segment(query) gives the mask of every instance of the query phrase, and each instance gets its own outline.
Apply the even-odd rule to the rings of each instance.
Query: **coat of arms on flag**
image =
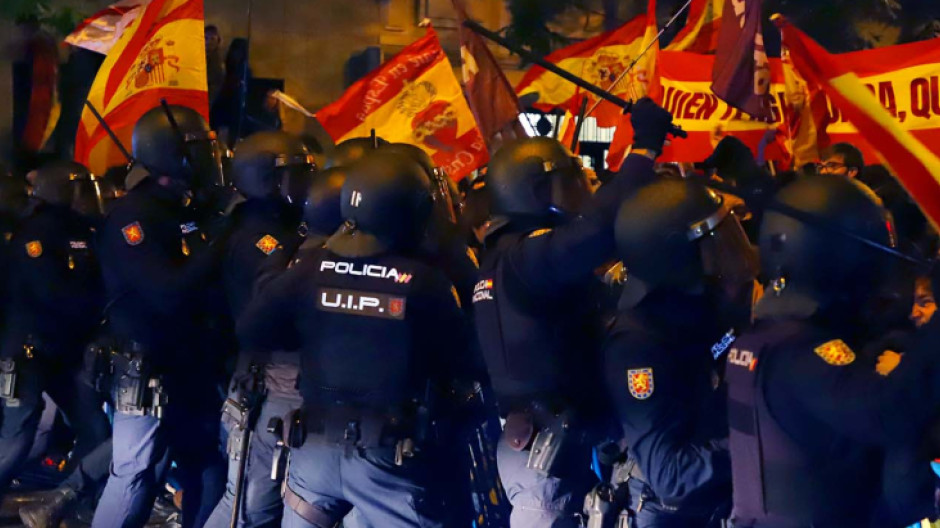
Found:
[[[631,369],[627,370],[627,374],[628,388],[631,395],[638,400],[643,400],[648,399],[653,393],[654,389],[653,368],[643,368],[641,369]]]

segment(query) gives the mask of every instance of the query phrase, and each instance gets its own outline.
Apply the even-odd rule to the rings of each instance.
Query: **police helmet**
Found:
[[[391,143],[379,148],[380,149],[399,153],[409,157],[421,165],[429,180],[434,204],[434,210],[437,217],[448,222],[456,224],[458,220],[460,199],[457,187],[442,168],[435,166],[434,162],[428,153],[415,145],[404,143]]]
[[[380,147],[388,144],[389,142],[379,137],[374,138],[368,137],[358,137],[346,140],[336,145],[333,151],[329,155],[325,166],[328,168],[338,166],[347,166],[357,161],[376,148],[376,146]]]
[[[341,208],[341,198],[342,188],[346,178],[346,167],[333,167],[316,173],[307,195],[307,199],[304,206],[303,220],[309,233],[328,236],[332,234],[344,223]]]
[[[38,169],[30,173],[27,177],[31,187],[30,196],[42,202],[53,205],[70,206],[73,200],[73,181],[85,181],[92,179],[89,170],[81,164],[71,161],[54,161],[45,164]]]
[[[770,283],[757,309],[759,315],[789,315],[807,317],[834,309],[852,311],[861,309],[862,305],[888,289],[892,276],[898,277],[900,260],[859,240],[864,240],[888,247],[896,247],[896,239],[889,214],[872,191],[862,184],[846,177],[813,175],[799,180],[779,190],[773,202],[812,218],[811,224],[780,212],[772,205],[765,214],[760,230],[759,241],[763,272]]]
[[[541,218],[562,217],[579,213],[591,194],[579,158],[574,156],[557,140],[546,137],[533,137],[514,140],[503,146],[494,156],[489,165],[487,176],[487,187],[490,193],[493,215],[508,217],[525,216]]]
[[[291,203],[302,204],[315,167],[312,155],[300,139],[290,134],[279,131],[265,131],[254,134],[243,141],[237,146],[232,164],[235,187],[248,198],[264,198],[279,195]]]
[[[326,245],[333,252],[346,257],[362,257],[376,255],[387,251],[416,248],[421,242],[432,210],[432,200],[428,183],[421,166],[407,156],[391,152],[375,152],[350,166],[341,192],[341,208],[344,224],[328,241]]]
[[[205,188],[225,185],[221,162],[221,150],[218,145],[215,133],[211,131],[205,119],[195,110],[180,106],[168,106],[176,126],[172,124],[164,107],[160,106],[145,113],[135,125],[132,140],[133,155],[136,161],[145,167],[151,175],[169,177],[193,188]]]
[[[698,182],[687,180],[662,179],[640,188],[620,206],[615,225],[615,236],[619,255],[627,269],[629,285],[631,278],[641,280],[647,289],[661,287],[686,290],[708,283],[722,286],[731,298],[745,285],[751,285],[757,274],[756,256],[737,218],[721,195]]]

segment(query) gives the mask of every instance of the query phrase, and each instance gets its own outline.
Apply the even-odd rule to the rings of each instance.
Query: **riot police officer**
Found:
[[[229,219],[231,232],[222,264],[222,273],[230,312],[235,319],[241,315],[253,295],[255,280],[260,270],[274,260],[283,268],[300,243],[299,225],[303,198],[315,168],[312,157],[300,140],[285,132],[258,132],[238,144],[232,165],[235,186],[247,200],[235,207]],[[221,527],[230,525],[234,506],[239,506],[237,526],[274,526],[279,524],[283,507],[280,494],[280,482],[270,478],[275,439],[264,431],[270,418],[283,416],[301,403],[295,386],[300,363],[296,353],[254,354],[243,346],[239,352],[239,361],[222,418],[228,430],[229,473],[227,490],[207,522],[207,526]],[[240,460],[246,452],[249,459]]]
[[[509,143],[493,156],[487,177],[493,215],[486,237],[480,272],[473,296],[477,334],[502,415],[508,420],[498,447],[499,473],[513,508],[511,519],[512,528],[577,526],[583,498],[597,480],[590,471],[591,448],[607,430],[610,417],[596,387],[599,376],[600,315],[591,288],[596,283],[592,271],[614,255],[613,223],[619,204],[632,190],[654,178],[653,161],[663,147],[673,117],[647,98],[636,103],[631,117],[635,132],[633,153],[625,160],[621,173],[592,196],[578,159],[551,138],[526,138]]]
[[[891,223],[872,192],[848,177],[810,176],[781,189],[765,215],[759,235],[763,272],[768,279],[767,290],[755,309],[756,325],[740,336],[729,352],[727,372],[734,503],[734,527],[821,527],[868,526],[879,491],[881,458],[875,446],[907,445],[919,438],[938,405],[936,346],[939,326],[931,322],[891,374],[882,377],[856,355],[872,322],[883,313],[887,303],[914,287],[907,274],[895,272],[904,261],[873,245],[891,248],[895,243]],[[781,212],[796,209],[801,221]]]
[[[301,259],[262,290],[239,322],[239,335],[247,347],[271,350],[300,346],[302,367],[300,385],[304,401],[303,411],[291,417],[285,437],[291,445],[290,469],[285,495],[284,526],[334,527],[354,506],[366,524],[393,528],[443,525],[430,462],[424,451],[430,448],[435,413],[433,399],[440,386],[465,372],[463,325],[458,296],[444,273],[411,256],[418,249],[432,206],[428,185],[419,165],[398,154],[378,152],[349,167],[342,193],[343,227],[327,242],[325,249]]]
[[[624,506],[636,527],[719,527],[730,511],[731,477],[730,457],[726,446],[725,393],[719,389],[721,361],[737,330],[748,324],[752,286],[757,273],[756,255],[735,215],[721,196],[700,184],[685,180],[660,180],[641,189],[621,206],[615,228],[618,250],[628,274],[615,323],[604,346],[604,369],[608,388],[623,431],[622,443],[627,447],[626,460],[614,472],[614,485],[621,487],[616,496],[630,499]]]
[[[74,162],[51,162],[30,174],[32,204],[28,214],[15,230],[10,241],[10,267],[8,271],[9,305],[6,313],[0,358],[0,394],[3,410],[0,432],[0,489],[6,488],[30,451],[43,408],[42,392],[46,392],[63,412],[76,434],[73,460],[80,460],[108,437],[109,427],[97,393],[80,379],[84,346],[91,340],[99,321],[104,296],[99,266],[94,254],[90,220],[76,212],[76,204],[84,201],[84,192],[94,192],[83,185],[93,181],[86,168]]]
[[[174,106],[149,110],[133,128],[133,155],[149,175],[115,203],[99,232],[101,259],[109,305],[106,314],[111,335],[121,344],[113,353],[114,444],[112,470],[95,513],[93,526],[144,526],[171,459],[176,462],[183,489],[183,526],[200,526],[220,497],[206,493],[202,475],[217,457],[218,405],[214,381],[207,373],[216,371],[216,356],[199,345],[203,284],[214,272],[223,244],[215,243],[205,251],[193,252],[185,237],[194,231],[187,208],[192,182],[220,169],[218,148],[205,120],[195,110]]]

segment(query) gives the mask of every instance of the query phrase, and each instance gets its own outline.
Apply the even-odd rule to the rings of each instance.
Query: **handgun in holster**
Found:
[[[152,376],[152,369],[149,361],[142,354],[134,354],[112,353],[111,357],[112,387],[112,397],[116,411],[133,416],[155,416],[158,420],[162,418],[164,408],[169,402],[160,378]]]
[[[618,492],[613,476],[615,465],[622,460],[621,448],[615,443],[607,441],[595,447],[596,459],[601,480],[588,494],[585,498],[583,511],[587,518],[587,528],[619,528],[621,511],[628,503],[624,504],[624,495]]]
[[[25,362],[34,360],[36,357],[36,348],[32,336],[27,336],[23,346],[22,353],[14,357],[0,359],[0,398],[6,400],[5,405],[9,407],[15,407],[19,405],[18,392],[18,383],[20,374]]]
[[[527,468],[545,476],[555,475],[561,460],[559,456],[569,445],[572,438],[572,421],[570,412],[547,413],[536,407],[533,411],[537,423],[542,424],[532,441],[529,457],[527,461]]]
[[[18,368],[17,361],[13,358],[0,358],[0,398],[7,400],[8,405],[16,398],[17,392]]]

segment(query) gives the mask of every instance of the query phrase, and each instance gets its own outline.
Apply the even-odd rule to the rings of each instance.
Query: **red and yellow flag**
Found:
[[[717,48],[719,29],[723,12],[724,0],[692,0],[685,26],[673,39],[665,49],[671,51],[682,51],[705,54],[714,53]]]
[[[658,39],[658,29],[656,15],[656,0],[649,0],[647,13],[644,19],[645,24],[644,35],[640,48],[641,52],[646,52],[634,67],[634,71],[643,73],[646,81],[633,83],[629,86],[628,99],[636,101],[643,97],[649,97],[658,103],[662,101],[662,87],[659,70],[659,61],[660,49]],[[610,169],[614,171],[618,170],[633,140],[633,132],[629,114],[621,114],[607,157],[607,163]]]
[[[548,55],[545,59],[595,85],[625,99],[633,99],[636,93],[645,92],[652,76],[641,60],[616,86],[612,86],[640,53],[645,49],[647,22],[646,16],[640,15],[619,28],[582,42],[564,48]],[[533,106],[545,112],[560,107],[577,113],[584,95],[589,98],[589,107],[598,100],[593,94],[587,94],[570,82],[538,66],[532,66],[515,89],[520,97],[533,93],[538,93],[538,102]],[[616,125],[623,110],[611,103],[602,102],[591,115],[597,119],[598,127],[610,127]]]
[[[790,51],[790,57],[796,69],[807,82],[816,84],[823,90],[841,114],[847,118],[874,149],[879,157],[899,179],[911,195],[916,200],[935,227],[940,226],[940,158],[904,127],[899,124],[905,120],[919,117],[903,115],[897,110],[892,114],[872,91],[868,89],[845,61],[837,60],[817,43],[789,23],[782,16],[776,15],[773,20],[781,29],[784,43]]]
[[[204,31],[204,13],[203,0],[153,0],[127,27],[104,61],[88,95],[88,101],[95,106],[126,147],[130,148],[133,128],[138,119],[146,112],[160,105],[161,99],[166,99],[169,104],[189,107],[199,112],[208,120],[208,105]],[[96,173],[102,173],[110,167],[127,163],[118,148],[112,143],[105,130],[87,108],[83,112],[76,139],[75,159]]]
[[[486,163],[489,158],[485,142],[461,89],[460,85],[433,29],[429,28],[426,35],[406,48],[380,68],[351,86],[341,98],[317,112],[317,118],[336,143],[355,137],[369,136],[372,129],[381,137],[391,142],[400,142],[413,144],[425,150],[437,165],[445,169],[451,178],[459,180]]]

